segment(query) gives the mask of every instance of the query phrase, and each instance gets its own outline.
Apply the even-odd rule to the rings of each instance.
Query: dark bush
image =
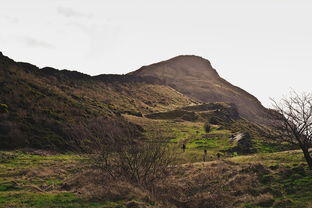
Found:
[[[8,106],[5,104],[0,104],[0,113],[7,113],[8,111]]]
[[[214,116],[212,116],[209,120],[210,123],[216,125],[221,124],[220,120],[216,117]]]
[[[206,133],[209,133],[211,131],[211,127],[209,123],[208,122],[204,124],[204,129]]]

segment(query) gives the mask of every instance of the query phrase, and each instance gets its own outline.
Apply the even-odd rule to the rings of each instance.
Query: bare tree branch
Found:
[[[311,156],[309,152],[309,148],[311,148],[312,142],[312,93],[305,93],[299,94],[295,92],[291,92],[288,98],[283,98],[279,103],[272,99],[274,109],[276,110],[276,114],[274,116],[276,122],[274,126],[276,133],[275,138],[294,144],[300,147],[303,151],[306,160],[308,164],[310,169],[312,169],[312,160]]]

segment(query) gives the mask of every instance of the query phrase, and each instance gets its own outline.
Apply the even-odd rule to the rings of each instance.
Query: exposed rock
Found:
[[[236,143],[236,146],[229,150],[227,151],[231,152],[235,152],[243,154],[248,154],[256,152],[255,148],[253,148],[253,145],[250,134],[248,132],[244,133],[241,133],[235,136],[234,139],[231,140]]]

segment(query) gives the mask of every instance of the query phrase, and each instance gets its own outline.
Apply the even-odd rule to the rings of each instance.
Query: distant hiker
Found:
[[[204,150],[203,158],[203,162],[207,161],[206,160],[207,154],[207,149]]]
[[[182,144],[182,148],[183,152],[185,152],[186,146],[185,144]]]
[[[218,151],[217,156],[217,158],[220,159],[221,155]]]

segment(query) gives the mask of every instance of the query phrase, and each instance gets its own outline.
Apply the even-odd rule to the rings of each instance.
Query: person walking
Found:
[[[217,154],[217,158],[220,159],[221,155],[221,153],[219,151]]]
[[[207,154],[207,149],[204,149],[203,160],[203,162],[206,162]]]

